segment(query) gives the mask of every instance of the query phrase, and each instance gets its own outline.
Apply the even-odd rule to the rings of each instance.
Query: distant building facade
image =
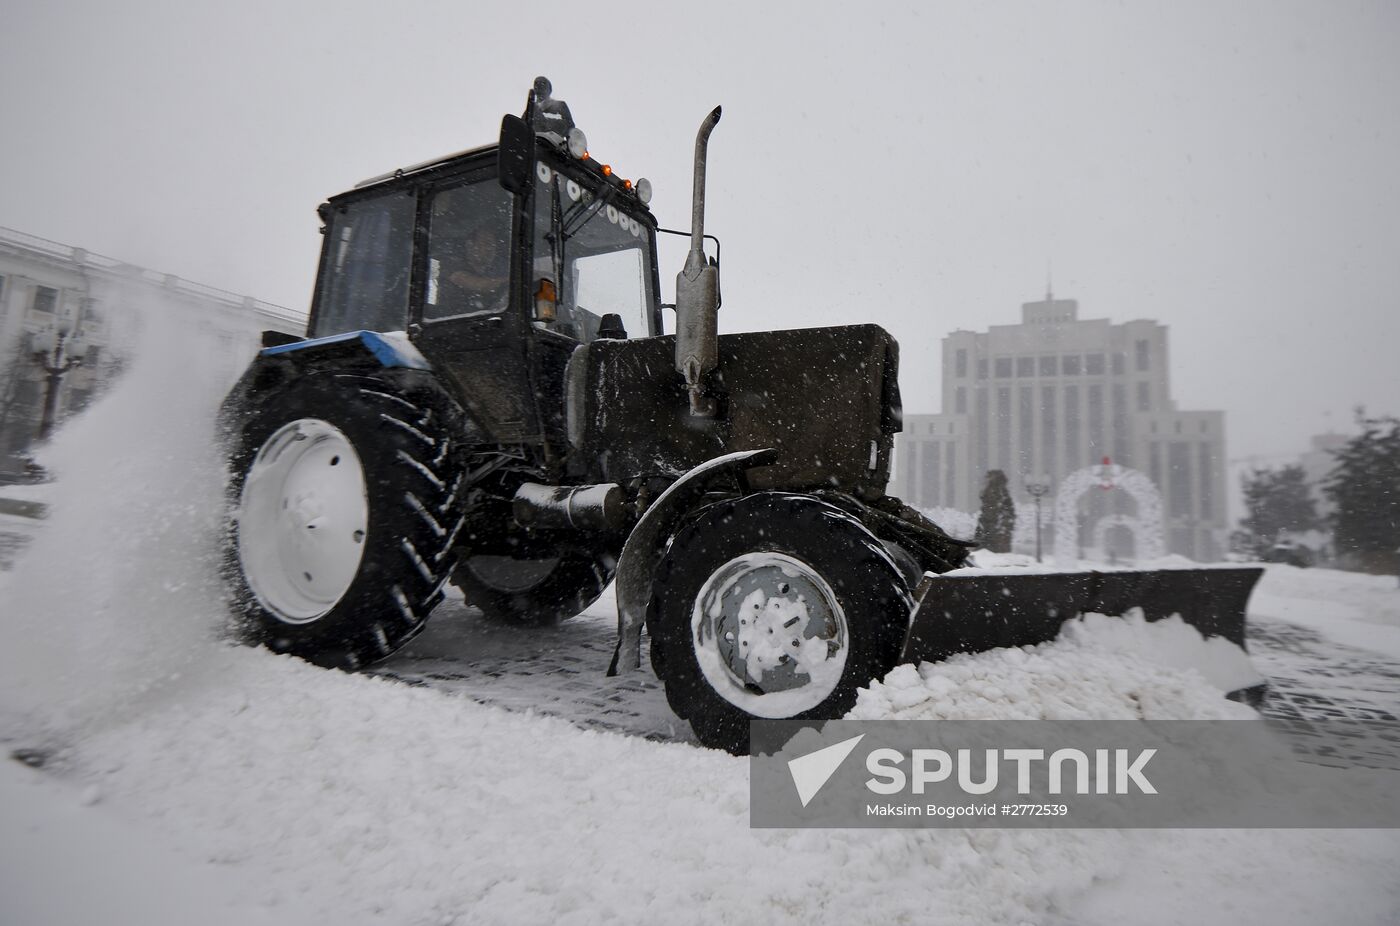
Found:
[[[1147,319],[1115,324],[1106,319],[1079,319],[1076,300],[1055,299],[1048,292],[1045,300],[1023,304],[1021,324],[993,326],[986,332],[955,331],[943,339],[942,413],[934,415],[906,414],[903,433],[897,438],[896,469],[891,492],[920,507],[975,511],[987,470],[1004,470],[1019,505],[1029,505],[1027,478],[1042,477],[1051,487],[1044,510],[1053,511],[1057,487],[1071,474],[1111,459],[1112,463],[1143,473],[1161,494],[1163,539],[1169,552],[1204,561],[1221,558],[1227,532],[1224,412],[1178,410],[1170,392],[1167,327]],[[1113,515],[1125,519],[1135,514],[1136,503],[1125,492],[1086,493],[1080,507],[1080,546],[1093,546],[1097,521]],[[1099,553],[1123,560],[1135,557],[1135,542],[1130,532],[1110,529]]]
[[[82,344],[82,362],[57,379],[54,419],[60,420],[83,409],[121,370],[136,339],[122,302],[139,302],[157,293],[164,302],[192,312],[231,347],[226,356],[208,358],[211,364],[241,362],[241,353],[233,347],[253,330],[272,329],[300,334],[304,331],[304,316],[274,305],[197,284],[9,229],[0,228],[0,474],[20,472],[25,466],[25,456],[36,441],[50,379],[42,363],[55,359],[36,357],[34,348],[46,333],[63,332],[68,355],[76,342]]]

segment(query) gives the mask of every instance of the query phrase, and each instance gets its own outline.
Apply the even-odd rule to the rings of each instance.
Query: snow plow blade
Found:
[[[1064,622],[1087,612],[1119,617],[1138,607],[1149,622],[1177,615],[1205,637],[1223,637],[1245,650],[1245,616],[1248,597],[1263,571],[1260,567],[1095,572],[1006,574],[926,575],[917,589],[915,606],[901,662],[939,661],[955,654],[1040,644],[1055,639]]]

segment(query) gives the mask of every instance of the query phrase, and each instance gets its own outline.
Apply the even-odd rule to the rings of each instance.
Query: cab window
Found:
[[[499,314],[508,308],[510,292],[510,247],[512,228],[513,197],[493,178],[443,189],[433,194],[429,210],[429,241],[427,279],[423,317],[427,321]]]
[[[327,253],[319,289],[314,336],[320,337],[357,330],[392,331],[404,330],[408,303],[415,197],[400,192],[350,204],[334,211],[327,226]]]

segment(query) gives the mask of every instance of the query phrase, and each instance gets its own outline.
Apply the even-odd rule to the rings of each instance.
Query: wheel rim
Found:
[[[284,425],[263,443],[248,472],[241,495],[238,516],[238,547],[242,571],[255,598],[270,613],[286,623],[305,624],[324,616],[342,599],[359,571],[368,529],[368,504],[363,466],[351,442],[338,428],[322,420],[306,418]]]
[[[846,616],[830,586],[812,567],[790,556],[770,551],[739,556],[714,571],[699,591],[692,614],[692,644],[701,672],[714,690],[728,702],[757,717],[787,718],[818,706],[833,693],[844,671],[850,643]]]

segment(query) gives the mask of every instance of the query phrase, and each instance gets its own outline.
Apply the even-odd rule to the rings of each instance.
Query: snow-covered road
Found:
[[[459,695],[487,704],[563,718],[583,728],[607,730],[658,741],[695,742],[688,726],[671,712],[660,684],[648,667],[611,678],[606,675],[616,639],[617,616],[610,586],[603,598],[578,617],[548,628],[524,629],[491,625],[453,593],[436,611],[426,630],[403,650],[370,671],[378,675]]]

